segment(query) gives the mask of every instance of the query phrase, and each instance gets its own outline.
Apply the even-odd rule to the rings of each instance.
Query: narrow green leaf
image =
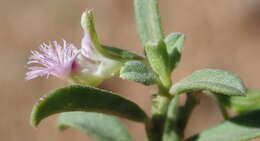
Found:
[[[102,47],[109,55],[110,53],[110,57],[114,59],[123,61],[134,60],[142,60],[145,58],[129,51],[118,48],[110,47],[111,46],[102,45]]]
[[[31,114],[31,124],[36,127],[40,122],[40,121],[49,116],[57,113],[75,111],[97,112],[110,114],[120,116],[132,120],[140,122],[144,122],[147,118],[145,112],[137,105],[131,101],[124,98],[111,92],[87,86],[74,85],[67,87],[58,89],[50,93],[46,96],[41,98],[37,104],[34,107]]]
[[[103,48],[101,44],[100,43],[96,30],[95,25],[94,16],[92,10],[87,10],[82,14],[81,21],[81,25],[85,33],[85,37],[86,36],[90,38],[93,45],[98,52],[105,56],[109,57],[109,56]]]
[[[221,97],[220,102],[221,102],[235,111],[240,114],[241,114],[257,110],[260,110],[260,91],[258,90],[247,90],[246,95],[245,97]]]
[[[171,94],[178,94],[188,92],[198,91],[205,90],[212,91],[210,92],[228,95],[245,95],[246,89],[243,83],[239,77],[231,73],[220,70],[207,69],[203,69],[195,72],[189,76],[177,83],[178,84],[173,85],[170,91]]]
[[[140,38],[141,38],[142,45],[145,46],[147,42],[152,41],[163,40],[164,37],[162,27],[161,27],[159,11],[158,4],[157,0],[134,0],[135,13],[136,17],[137,24]]]
[[[131,80],[136,82],[141,83],[145,85],[152,85],[157,83],[158,82],[157,75],[149,68],[146,65],[139,61],[129,61],[125,63],[120,72],[120,77],[127,80]]]
[[[79,130],[98,140],[99,141],[133,141],[128,131],[119,120],[115,117],[99,113],[89,112],[65,112],[60,115],[58,121],[58,127],[63,130],[65,128],[71,127]]]
[[[96,50],[104,56],[109,57],[107,58],[114,59],[120,61],[132,60],[133,59],[141,60],[144,58],[133,53],[132,52],[117,48],[106,46],[101,44],[98,37],[97,32],[96,34],[95,24],[93,12],[90,9],[89,11],[85,11],[82,15],[81,23],[83,30],[84,28],[85,36],[89,36]]]
[[[249,113],[248,114],[236,117],[229,120],[227,120],[221,123],[194,136],[187,139],[186,141],[246,141],[260,136],[260,118],[259,120],[260,115],[260,111],[257,111]]]
[[[169,106],[165,122],[163,137],[163,141],[179,141],[180,139],[178,131],[178,123],[177,125],[179,118],[179,99],[177,94],[171,101]]]
[[[183,34],[179,33],[173,33],[169,35],[168,35],[164,41],[165,41],[167,47],[167,51],[169,56],[172,69],[176,68],[180,61],[181,60],[182,50],[184,46],[184,44],[185,36]]]
[[[165,88],[169,88],[171,84],[171,80],[170,76],[171,72],[170,68],[169,57],[167,53],[166,45],[165,45],[164,41],[161,40],[157,42],[149,42],[145,47],[145,52],[147,56],[149,62],[153,70],[159,75],[159,79],[161,80],[162,84]]]

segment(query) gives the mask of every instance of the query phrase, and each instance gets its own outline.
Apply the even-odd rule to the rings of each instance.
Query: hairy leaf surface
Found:
[[[176,68],[180,61],[181,60],[182,50],[184,46],[184,44],[185,36],[183,34],[179,33],[171,33],[173,34],[168,35],[164,41],[165,41],[167,47],[167,51],[169,56],[171,65],[171,69],[172,69]]]
[[[189,76],[185,78],[176,84],[172,86],[171,90],[170,91],[171,94],[178,94],[188,92],[192,92],[196,91],[207,90],[216,93],[228,95],[232,96],[233,95],[245,95],[246,89],[243,83],[239,77],[231,73],[220,70],[208,69],[204,69],[195,72]]]
[[[163,40],[163,32],[160,21],[160,18],[158,6],[158,1],[156,0],[134,0],[135,13],[136,17],[137,25],[139,33],[140,38],[143,46],[145,46],[147,42],[162,40]]]
[[[76,111],[97,112],[115,115],[123,117],[132,120],[140,122],[144,122],[147,117],[144,111],[135,103],[109,91],[103,90],[96,88],[85,86],[76,85],[58,89],[51,92],[46,96],[41,98],[38,102],[33,108],[31,115],[31,124],[36,127],[40,122],[40,121],[49,116],[58,113]]]
[[[225,121],[221,123],[194,136],[186,140],[187,141],[246,141],[260,136],[260,118],[259,120],[260,115],[260,111],[255,111],[257,112],[252,112],[245,115],[239,116]]]
[[[155,72],[159,75],[159,79],[161,80],[163,86],[167,88],[169,88],[171,84],[171,80],[170,75],[171,74],[169,58],[167,52],[165,42],[161,40],[162,41],[154,42],[149,42],[145,47],[145,51],[149,62],[151,66],[154,71]]]
[[[131,80],[136,82],[141,83],[145,85],[152,85],[157,83],[158,81],[157,75],[147,66],[143,63],[139,61],[129,61],[125,63],[125,64],[122,68],[120,72],[120,77],[127,80]]]
[[[65,112],[60,115],[58,121],[58,127],[62,130],[70,127],[73,128],[77,129],[100,141],[133,141],[130,135],[127,130],[123,125],[116,117],[99,113],[91,112]]]

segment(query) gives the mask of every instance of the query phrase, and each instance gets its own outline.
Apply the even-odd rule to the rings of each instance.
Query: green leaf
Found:
[[[163,40],[164,37],[162,27],[161,27],[159,11],[158,4],[157,0],[135,0],[134,3],[136,19],[139,33],[139,35],[141,39],[142,45],[145,46],[147,42],[152,41]]]
[[[165,123],[163,137],[163,141],[179,141],[180,139],[178,135],[178,123],[177,125],[179,118],[179,99],[177,94],[171,101],[169,106],[168,109],[168,110]]]
[[[145,52],[147,56],[149,62],[153,70],[159,75],[159,79],[161,80],[162,84],[165,88],[169,88],[171,84],[171,78],[170,76],[171,72],[170,68],[169,57],[167,53],[166,46],[164,42],[164,41],[161,40],[157,42],[149,42],[145,47]]]
[[[220,103],[221,102],[235,111],[240,114],[241,114],[257,110],[260,110],[260,91],[258,90],[247,90],[246,95],[245,97],[223,97],[220,99]],[[224,98],[226,99],[223,99]]]
[[[34,107],[31,114],[31,124],[36,127],[40,122],[40,121],[49,116],[57,113],[75,111],[97,112],[110,114],[119,116],[135,121],[142,122],[146,121],[147,117],[144,111],[137,105],[133,102],[111,92],[87,86],[74,85],[69,87],[61,88],[51,92],[46,96],[41,98],[37,104]]]
[[[167,47],[167,51],[169,56],[172,69],[176,68],[181,59],[182,52],[183,46],[184,48],[184,44],[185,36],[183,34],[179,33],[173,33],[169,35],[168,35],[164,41],[165,41]]]
[[[194,136],[187,139],[186,141],[244,141],[248,140],[253,139],[260,136],[260,118],[259,120],[260,115],[260,111],[257,111],[249,113],[248,114],[236,117],[229,120],[227,120],[221,123]]]
[[[102,48],[109,54],[110,58],[123,61],[134,60],[142,60],[145,58],[129,51],[118,48],[116,48],[108,46],[102,45]]]
[[[220,70],[207,69],[203,69],[195,72],[189,76],[177,83],[178,84],[173,85],[170,91],[171,94],[178,94],[187,92],[191,92],[205,90],[212,91],[210,92],[228,95],[245,95],[246,89],[243,83],[238,76],[235,75],[231,73]]]
[[[119,120],[115,117],[99,113],[89,112],[65,112],[60,115],[58,121],[58,127],[62,130],[66,128],[71,127],[79,130],[98,140],[99,141],[133,141],[130,135],[127,130]]]
[[[157,75],[151,70],[146,65],[139,61],[129,61],[125,63],[120,72],[120,77],[127,80],[131,80],[136,82],[141,83],[145,85],[152,85],[157,83],[158,79],[157,80]]]

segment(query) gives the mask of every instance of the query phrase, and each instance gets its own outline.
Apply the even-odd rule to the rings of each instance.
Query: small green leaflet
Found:
[[[239,77],[229,72],[224,71],[220,70],[208,69],[204,69],[195,72],[189,76],[185,78],[176,84],[172,86],[171,90],[170,91],[171,94],[178,94],[187,92],[191,92],[205,90],[212,91],[210,92],[221,94],[232,96],[233,95],[245,95],[246,89],[243,82],[242,81]]]
[[[58,89],[51,92],[46,96],[41,98],[33,108],[31,115],[31,124],[36,127],[40,122],[40,121],[49,116],[57,113],[77,111],[93,112],[97,112],[115,115],[123,117],[133,121],[144,122],[146,121],[147,117],[145,113],[137,104],[118,95],[108,91],[86,86],[75,85],[67,87]]]
[[[152,85],[157,83],[158,81],[157,75],[147,66],[143,63],[139,61],[129,61],[125,63],[120,72],[120,77],[127,80],[131,80],[136,82],[141,83],[145,85]]]
[[[165,38],[164,42],[165,41],[167,47],[167,51],[169,56],[171,65],[171,69],[172,69],[176,68],[180,61],[181,60],[182,50],[184,46],[184,44],[185,36],[183,34],[179,33],[173,33],[169,35]]]
[[[100,141],[133,141],[130,135],[127,130],[123,125],[116,117],[100,113],[90,112],[67,112],[60,114],[58,121],[58,127],[62,130],[70,127],[73,128],[77,129]]]
[[[145,48],[145,52],[147,56],[149,62],[152,68],[157,74],[158,75],[160,80],[161,80],[162,84],[165,88],[169,88],[171,85],[171,81],[170,74],[171,76],[170,64],[168,55],[167,51],[166,46],[163,40],[161,40],[157,42],[150,42],[146,44]]]

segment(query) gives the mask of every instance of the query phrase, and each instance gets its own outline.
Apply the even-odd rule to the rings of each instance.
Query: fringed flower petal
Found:
[[[73,44],[67,43],[64,39],[62,45],[59,44],[55,41],[51,43],[47,44],[42,44],[39,49],[39,51],[31,51],[32,54],[29,59],[28,64],[32,64],[39,65],[41,66],[32,66],[28,67],[29,72],[26,73],[26,79],[28,80],[33,79],[40,76],[47,76],[51,75],[64,79],[70,75],[71,69],[72,64],[78,52],[78,50]]]

